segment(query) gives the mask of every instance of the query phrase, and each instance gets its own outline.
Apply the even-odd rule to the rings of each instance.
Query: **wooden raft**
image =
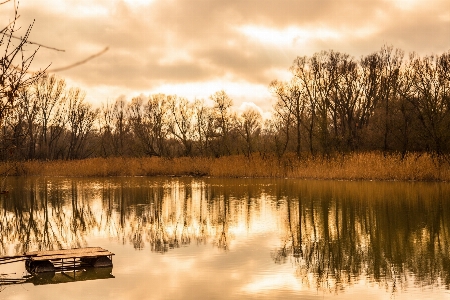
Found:
[[[100,247],[88,247],[86,248],[80,248],[56,250],[44,251],[35,251],[24,253],[27,262],[25,262],[27,271],[31,273],[52,272],[71,270],[86,267],[112,267],[112,257],[114,253]]]

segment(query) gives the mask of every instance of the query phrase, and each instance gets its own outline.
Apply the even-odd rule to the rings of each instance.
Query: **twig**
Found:
[[[61,52],[65,52],[65,50],[52,47],[43,45],[43,44],[38,43],[27,40],[23,41],[28,44],[36,45],[41,47],[57,51]],[[14,38],[14,39],[23,40],[22,38],[14,36],[14,35],[1,32],[0,33],[1,33],[7,36]]]
[[[15,23],[16,21],[20,16],[18,16],[15,20],[11,21],[8,25],[1,30],[0,29],[0,33],[4,34],[2,33],[7,30],[11,24]]]
[[[77,66],[85,63],[92,59],[97,57],[109,50],[109,47],[106,47],[106,48],[99,52],[83,60],[67,66],[58,68],[52,69],[47,70],[47,72],[57,72],[66,70]]]
[[[85,63],[101,55],[110,49],[107,46],[106,48],[99,52],[95,54],[90,56],[87,58],[83,60],[67,66],[53,69],[48,69],[48,67],[45,69],[41,71],[38,72],[42,73],[47,73],[64,71],[77,66]],[[22,71],[22,70],[23,69],[18,66],[13,66],[11,67],[17,70]],[[33,74],[38,73],[36,72],[27,70],[26,73]]]

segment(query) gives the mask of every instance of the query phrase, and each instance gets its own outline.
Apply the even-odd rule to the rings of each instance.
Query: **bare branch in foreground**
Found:
[[[65,52],[65,50],[64,49],[60,49],[48,46],[38,43],[27,40],[28,41],[25,41],[26,44],[35,45],[52,50],[54,50],[60,52]],[[22,40],[22,38],[18,37],[15,36],[10,34],[4,33],[3,34],[9,37],[11,37],[15,39]],[[2,33],[1,31],[0,33]]]
[[[107,46],[106,48],[99,52],[93,55],[92,55],[85,59],[70,65],[63,67],[52,69],[50,69],[46,71],[47,73],[52,72],[58,72],[70,69],[77,66],[81,65],[101,55],[110,49]]]
[[[67,66],[58,68],[50,69],[48,69],[50,65],[48,66],[43,70],[38,71],[34,71],[26,70],[25,72],[29,74],[46,73],[53,73],[67,70],[72,68],[83,64],[101,55],[110,49],[107,46],[106,48],[99,52],[93,55],[92,55],[85,59]],[[23,69],[19,66],[15,66],[11,65],[10,67],[18,71],[23,71]]]

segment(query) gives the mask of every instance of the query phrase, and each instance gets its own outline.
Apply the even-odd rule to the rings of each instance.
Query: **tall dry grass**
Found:
[[[187,157],[170,159],[153,157],[135,158],[95,158],[72,161],[33,161],[0,163],[0,174],[7,174],[13,176],[66,176],[89,177],[120,176],[155,176],[159,175],[180,176],[242,177],[298,178],[311,179],[357,180],[440,181],[450,181],[450,166],[448,161],[440,161],[429,154],[409,154],[402,158],[400,155],[391,155],[385,156],[380,153],[355,153],[346,155],[335,156],[331,158],[311,157],[300,159],[288,155],[280,159],[275,156],[264,157],[257,155],[247,158],[243,156],[230,156],[218,158]]]

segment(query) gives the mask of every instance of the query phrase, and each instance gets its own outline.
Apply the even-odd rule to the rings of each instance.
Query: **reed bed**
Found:
[[[199,176],[222,177],[249,177],[288,178],[350,180],[444,181],[450,181],[450,166],[449,162],[435,157],[429,154],[408,154],[403,157],[394,154],[385,156],[381,153],[352,153],[354,154],[340,155],[326,158],[322,157],[306,157],[299,159],[292,155],[287,155],[283,157],[254,155],[249,158],[242,156],[229,156],[217,158],[192,157],[172,158],[145,157],[141,158],[94,158],[70,161],[42,161],[8,162],[0,163],[0,173],[9,176],[65,176],[88,177],[125,176]]]

